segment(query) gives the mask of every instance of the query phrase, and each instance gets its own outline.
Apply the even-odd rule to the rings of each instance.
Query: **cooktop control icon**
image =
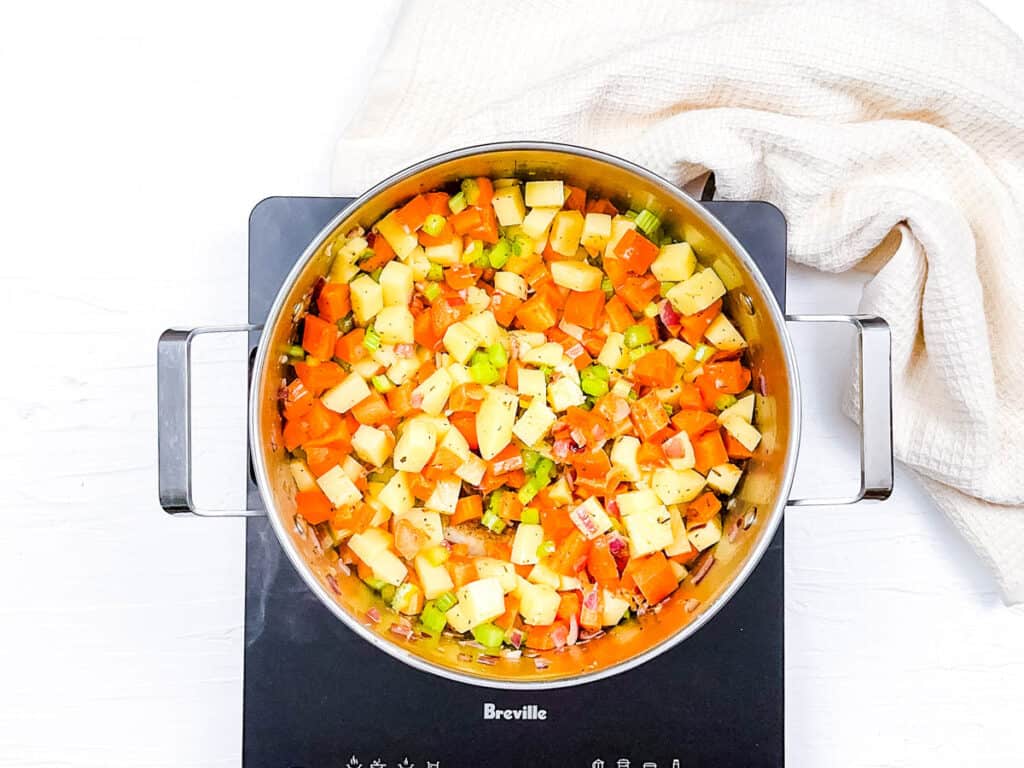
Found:
[[[355,755],[352,755],[346,764],[347,768],[363,768],[361,763]]]

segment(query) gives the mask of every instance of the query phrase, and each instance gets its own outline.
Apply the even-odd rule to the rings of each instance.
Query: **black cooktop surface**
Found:
[[[781,766],[783,762],[783,527],[751,576],[728,604],[694,636],[639,668],[587,685],[549,691],[508,692],[449,681],[411,668],[372,647],[342,624],[309,591],[282,552],[266,519],[246,520],[246,584],[243,732],[243,766],[253,768],[664,768]],[[347,198],[273,197],[260,202],[251,213],[249,231],[249,321],[262,322],[288,271],[321,228],[351,200]],[[786,223],[778,209],[762,202],[706,202],[707,206],[749,250],[784,307],[786,263]],[[546,719],[509,721],[484,718],[489,704],[500,710],[533,705],[546,711]],[[259,494],[249,478],[249,506],[259,505]]]

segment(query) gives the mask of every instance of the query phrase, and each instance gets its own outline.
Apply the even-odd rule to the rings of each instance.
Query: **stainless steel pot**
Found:
[[[550,688],[578,684],[626,671],[685,640],[709,621],[747,579],[771,541],[787,504],[837,504],[888,497],[892,487],[892,459],[889,330],[880,318],[842,315],[791,317],[787,320],[852,323],[859,332],[861,417],[861,482],[859,494],[845,499],[794,499],[789,497],[802,427],[797,367],[783,314],[755,263],[733,236],[704,208],[667,181],[632,163],[595,151],[567,145],[523,142],[469,147],[428,159],[392,176],[362,195],[333,219],[307,247],[282,286],[268,316],[254,360],[249,397],[249,438],[254,474],[273,528],[288,558],[317,597],[353,631],[383,651],[416,668],[468,683],[501,688]],[[332,550],[322,548],[313,532],[295,515],[294,488],[283,447],[277,393],[287,374],[282,349],[288,344],[316,280],[330,267],[329,244],[358,225],[368,229],[380,216],[414,195],[462,178],[480,176],[561,179],[637,209],[647,207],[659,214],[669,233],[691,242],[703,263],[713,264],[727,284],[726,308],[747,340],[757,395],[757,424],[764,436],[724,517],[725,534],[714,552],[714,565],[697,585],[688,578],[660,610],[618,627],[588,644],[544,653],[546,669],[531,660],[502,659],[492,667],[464,659],[465,648],[449,638],[407,640],[387,631],[395,616],[378,605],[384,619],[375,625],[365,619],[375,595],[353,575],[345,574]],[[250,326],[166,330],[158,345],[159,455],[160,502],[167,512],[217,516],[259,514],[263,511],[219,512],[196,509],[191,494],[189,351],[191,340],[201,333],[255,330]]]

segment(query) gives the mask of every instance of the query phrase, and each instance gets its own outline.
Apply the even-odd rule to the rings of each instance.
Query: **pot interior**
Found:
[[[797,423],[795,369],[780,310],[749,256],[700,205],[660,178],[615,158],[573,147],[537,144],[504,144],[459,150],[405,170],[366,193],[332,222],[303,254],[272,307],[256,358],[251,407],[251,441],[256,478],[279,539],[296,568],[320,599],[355,631],[385,651],[417,667],[478,684],[509,687],[547,687],[577,683],[629,668],[688,636],[713,615],[752,570],[779,523],[795,465]],[[282,350],[289,342],[315,281],[330,268],[329,244],[358,225],[368,229],[380,216],[415,195],[468,176],[517,177],[525,179],[559,178],[634,209],[647,207],[659,215],[668,233],[687,239],[704,265],[713,265],[727,286],[726,309],[748,342],[756,400],[756,420],[763,437],[726,512],[722,540],[714,550],[714,563],[698,585],[689,576],[659,610],[632,620],[583,645],[539,653],[539,658],[501,659],[492,664],[476,661],[477,652],[447,637],[406,640],[388,631],[396,617],[354,574],[346,575],[334,551],[320,545],[316,532],[295,515],[294,486],[283,445],[277,395],[287,373]],[[368,621],[366,611],[376,606],[380,622]]]

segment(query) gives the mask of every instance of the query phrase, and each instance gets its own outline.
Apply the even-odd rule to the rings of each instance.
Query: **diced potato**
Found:
[[[688,538],[693,547],[701,551],[706,549],[720,541],[722,534],[721,518],[717,515],[703,525],[688,529]]]
[[[630,541],[630,554],[634,557],[651,554],[672,544],[673,540],[670,515],[665,507],[660,504],[652,510],[640,511],[622,518]]]
[[[686,576],[688,572],[684,566],[674,560],[670,560],[668,564],[677,582],[681,582]]]
[[[482,289],[475,286],[471,286],[466,289],[466,302],[469,306],[474,314],[486,311],[490,305],[491,299],[487,292]]]
[[[504,338],[504,331],[498,323],[492,311],[488,310],[469,317],[463,322],[477,333],[481,337],[481,346],[489,346],[499,342]]]
[[[383,344],[414,344],[414,318],[407,306],[386,306],[378,312],[374,321],[374,327],[380,335]]]
[[[395,362],[387,369],[387,376],[395,385],[401,385],[421,367],[422,363],[415,357],[397,358]]]
[[[544,398],[546,394],[547,383],[543,372],[536,369],[521,368],[518,372],[517,386],[520,395]]]
[[[724,313],[720,313],[705,331],[705,338],[718,349],[725,351],[734,351],[747,347],[746,341]]]
[[[305,461],[301,459],[295,459],[289,462],[289,467],[298,491],[308,491],[317,487],[316,480]]]
[[[521,355],[524,350],[535,348],[544,344],[547,340],[544,334],[540,332],[520,330],[513,330],[508,334]]]
[[[441,368],[437,370],[413,390],[412,397],[421,401],[420,407],[424,412],[435,416],[441,413],[444,409],[451,391],[453,383],[451,378],[446,369]]]
[[[367,358],[352,364],[352,373],[365,380],[370,379],[379,372],[382,365],[372,358]]]
[[[628,231],[632,229],[636,229],[635,221],[622,215],[618,215],[612,218],[611,227],[611,235],[605,247],[604,252],[605,259],[614,255],[614,250],[622,236]]]
[[[709,268],[695,274],[686,280],[678,283],[667,292],[666,297],[677,311],[684,315],[691,315],[705,309],[726,293],[725,287],[714,271]]]
[[[407,306],[412,298],[413,290],[413,269],[408,265],[399,261],[391,260],[383,267],[379,282],[382,292],[382,296],[385,307],[394,306]]]
[[[586,398],[578,384],[567,377],[563,377],[548,387],[548,398],[553,410],[560,413],[565,411],[572,406],[579,406],[586,402]]]
[[[336,465],[318,478],[317,483],[331,502],[332,506],[337,507],[346,506],[354,504],[362,499],[362,494],[349,477],[340,466]]]
[[[651,265],[651,272],[660,282],[680,282],[691,277],[696,267],[696,259],[692,249],[688,243],[683,242],[662,246],[657,257]]]
[[[601,625],[606,627],[616,625],[621,621],[629,607],[629,603],[625,600],[609,590],[603,590],[602,602]]]
[[[613,466],[621,471],[626,480],[634,482],[640,478],[640,472],[637,457],[641,442],[635,437],[626,435],[617,438],[610,453],[610,461]]]
[[[410,474],[398,471],[390,479],[376,497],[394,515],[398,516],[408,512],[413,509],[415,502],[410,486]]]
[[[496,578],[500,583],[505,594],[512,592],[518,585],[517,573],[514,566],[511,562],[489,557],[480,557],[473,560],[479,578]]]
[[[752,393],[741,398],[735,403],[722,411],[718,417],[718,422],[723,424],[726,419],[734,416],[740,418],[748,423],[752,423],[755,401],[755,397]]]
[[[739,442],[749,451],[755,450],[761,439],[761,433],[740,415],[731,415],[722,420],[722,426]]]
[[[515,226],[523,223],[526,212],[521,190],[518,185],[512,185],[495,190],[492,199],[492,203],[498,222],[502,226]]]
[[[592,496],[571,510],[569,516],[573,523],[587,539],[593,539],[611,529],[612,523],[600,501],[596,497]]]
[[[681,511],[678,506],[669,506],[670,524],[673,538],[673,542],[664,549],[666,556],[671,557],[688,553],[692,548],[688,538],[684,519]]]
[[[333,246],[334,258],[328,278],[329,282],[340,283],[347,283],[360,271],[356,265],[358,258],[368,247],[367,239],[360,237],[355,237],[344,241],[336,241]]]
[[[604,273],[599,268],[580,261],[567,261],[551,262],[550,268],[553,281],[558,285],[579,292],[591,291],[600,288]]]
[[[430,271],[431,263],[427,258],[424,250],[422,246],[417,246],[415,250],[403,261],[411,267],[414,281],[420,281],[425,280]]]
[[[537,563],[531,570],[528,576],[528,583],[537,584],[548,586],[557,591],[561,583],[561,576],[543,563]]]
[[[525,300],[528,294],[528,287],[526,281],[522,276],[510,271],[500,271],[495,274],[494,279],[494,285],[495,289],[509,295]]]
[[[620,515],[625,518],[634,514],[656,510],[662,506],[659,497],[651,490],[636,490],[617,494],[616,499]]]
[[[492,185],[495,190],[504,188],[509,186],[520,185],[520,179],[509,177],[508,178],[492,179]]]
[[[446,613],[447,624],[456,632],[468,632],[471,628],[471,617],[465,607],[457,604]]]
[[[352,438],[352,448],[360,458],[376,467],[384,466],[391,454],[394,447],[394,439],[389,433],[371,426],[361,424],[356,431]]]
[[[401,514],[396,514],[396,522],[400,520],[406,522],[425,534],[426,540],[422,547],[439,546],[444,540],[444,530],[441,518],[437,511],[425,509],[410,509]]]
[[[588,213],[585,217],[583,230],[580,243],[590,255],[595,256],[602,252],[611,236],[612,226],[612,218],[609,214],[593,213]]]
[[[567,480],[564,476],[560,476],[555,482],[546,489],[546,493],[551,504],[558,506],[566,506],[572,502],[572,493]]]
[[[351,480],[358,485],[360,479],[367,474],[366,468],[350,455],[344,458],[341,463],[342,470],[348,475]]]
[[[446,514],[453,514],[457,504],[461,487],[461,481],[457,479],[442,479],[437,482],[430,496],[423,504],[427,509]]]
[[[549,235],[549,244],[552,250],[564,256],[574,257],[579,247],[584,224],[584,216],[578,211],[572,210],[558,212],[553,219]],[[563,262],[553,262],[552,267]]]
[[[525,204],[530,207],[548,207],[561,208],[565,201],[564,185],[560,179],[551,181],[530,181],[525,183]]]
[[[456,591],[458,603],[453,609],[460,606],[465,620],[469,629],[492,620],[502,615],[505,611],[504,591],[500,582],[497,578],[491,577],[476,580],[465,585]]]
[[[681,431],[667,440],[663,444],[669,465],[674,470],[691,470],[695,465],[695,455],[691,440],[686,432]]]
[[[522,223],[521,228],[522,232],[527,235],[536,242],[544,240],[555,216],[561,208],[559,207],[534,207],[526,216]]]
[[[457,456],[460,460],[465,461],[469,459],[471,452],[468,442],[461,432],[457,429],[448,429],[445,433],[439,444],[439,448],[444,448],[450,451]]]
[[[455,470],[454,474],[467,483],[471,485],[478,486],[481,482],[486,471],[486,463],[476,455],[471,453],[461,466]]]
[[[520,353],[519,358],[525,364],[540,366],[557,366],[562,360],[564,350],[560,343],[554,342],[546,342],[537,347],[525,349]]]
[[[502,386],[490,388],[476,416],[476,426],[481,457],[486,460],[492,459],[508,445],[512,438],[513,428],[518,407],[518,395],[510,389]]]
[[[690,501],[698,496],[705,484],[704,477],[692,469],[679,470],[671,468],[660,468],[654,471],[651,487],[664,504],[678,504]]]
[[[388,367],[394,364],[398,358],[395,352],[395,348],[393,344],[382,343],[380,347],[371,353],[372,359],[384,367]]]
[[[418,245],[417,234],[407,231],[403,225],[399,223],[395,215],[396,211],[392,211],[377,223],[375,228],[385,239],[395,252],[399,259],[403,259],[411,253]]]
[[[448,569],[443,565],[433,565],[424,555],[420,554],[414,559],[414,566],[426,599],[432,600],[455,588]]]
[[[560,597],[556,591],[549,586],[534,584],[527,584],[523,589],[519,610],[525,624],[533,626],[543,626],[552,624],[555,620],[560,602]]]
[[[535,398],[513,427],[513,434],[521,440],[527,446],[535,446],[545,435],[558,418],[541,398]]]
[[[442,342],[445,348],[454,360],[462,364],[466,364],[482,341],[480,335],[471,327],[464,322],[456,322],[448,327],[443,337]]]
[[[718,257],[712,262],[711,266],[729,291],[744,284],[744,279],[743,275],[736,266],[722,257]]]
[[[395,469],[406,472],[419,473],[427,463],[434,452],[437,442],[437,436],[436,429],[429,419],[421,418],[413,418],[406,423],[395,447],[393,462]]]
[[[444,266],[453,266],[460,263],[463,249],[461,238],[455,238],[447,243],[436,245],[428,246],[424,248],[424,253],[428,261],[434,263]]]
[[[661,344],[658,348],[668,351],[678,365],[683,366],[687,366],[693,361],[695,349],[680,339],[669,339]]]
[[[354,318],[357,324],[366,326],[383,307],[383,296],[381,286],[366,274],[361,274],[350,283],[350,299]]]
[[[707,485],[717,492],[725,495],[729,495],[733,493],[742,475],[742,470],[730,463],[726,463],[715,466],[711,469],[707,477]]]
[[[598,362],[608,368],[621,370],[627,368],[630,363],[630,358],[626,349],[624,335],[618,332],[610,332],[598,356]]]
[[[544,532],[542,526],[537,524],[520,523],[517,527],[512,546],[511,562],[517,565],[536,565],[539,561],[538,550],[544,539]]]

